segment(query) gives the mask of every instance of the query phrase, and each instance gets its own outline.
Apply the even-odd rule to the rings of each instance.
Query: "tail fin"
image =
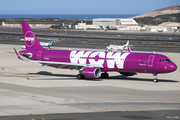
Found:
[[[25,45],[27,50],[32,49],[44,49],[40,44],[37,38],[32,30],[27,22],[22,22],[22,24],[21,22],[24,36]]]
[[[51,46],[53,43],[53,38],[49,43],[48,45]]]
[[[128,52],[132,52],[130,46],[129,47],[129,42],[128,40],[125,46],[127,46]]]
[[[129,41],[126,41],[128,42],[124,45],[127,46],[129,45]]]

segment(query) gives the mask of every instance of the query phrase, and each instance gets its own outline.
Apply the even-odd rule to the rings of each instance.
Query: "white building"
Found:
[[[134,19],[120,19],[120,25],[117,26],[117,30],[140,30],[141,27],[139,25]]]
[[[93,25],[100,26],[104,28],[108,27],[113,28],[117,28],[117,30],[140,30],[140,27],[138,23],[133,19],[123,19],[107,18],[100,18],[98,19],[93,19]]]
[[[161,27],[161,26],[164,27],[171,28],[173,30],[177,30],[178,28],[179,26],[180,28],[180,23],[176,22],[164,22],[164,23],[157,25]]]
[[[180,23],[176,22],[166,22],[162,23],[157,26],[144,26],[146,30],[147,31],[152,32],[156,32],[160,31],[165,32],[179,32],[178,27],[179,25],[180,27]]]
[[[93,25],[98,26],[102,26],[104,28],[109,27],[107,26],[112,27],[117,27],[115,26],[119,25],[119,19],[115,19],[103,18],[105,19],[99,18],[101,19],[93,19]]]
[[[71,23],[63,23],[63,27],[66,28],[72,28],[72,27]]]
[[[48,28],[52,26],[52,24],[29,24],[31,27],[36,28]],[[21,24],[10,24],[3,22],[2,21],[2,26],[11,27],[22,27]]]
[[[77,24],[79,25],[75,25],[75,29],[85,29],[83,30],[90,29],[96,29],[97,30],[101,28],[99,26],[91,25],[86,25],[86,23],[84,23],[81,21],[82,22]]]
[[[99,29],[103,28],[106,29],[106,27],[112,28],[116,28],[118,30],[140,30],[140,27],[138,23],[133,19],[123,19],[107,18],[100,18],[96,19],[93,19],[93,25],[86,25],[86,23],[82,23],[82,22],[75,26],[75,29]]]

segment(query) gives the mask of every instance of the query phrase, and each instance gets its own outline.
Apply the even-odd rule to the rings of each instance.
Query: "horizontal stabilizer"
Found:
[[[15,48],[14,49],[14,50],[18,58],[18,59],[23,60],[20,56],[18,52],[17,52]]]

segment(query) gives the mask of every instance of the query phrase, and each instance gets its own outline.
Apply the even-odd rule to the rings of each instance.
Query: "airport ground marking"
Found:
[[[6,75],[0,74],[0,76],[7,77],[19,77],[28,78],[32,78],[36,76],[29,76],[17,75]]]

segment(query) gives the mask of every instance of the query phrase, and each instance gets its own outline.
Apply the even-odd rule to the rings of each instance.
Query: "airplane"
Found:
[[[121,46],[117,45],[110,45],[106,47],[107,49],[105,50],[111,51],[116,50],[114,51],[119,50],[121,51],[127,49],[125,50],[130,50],[131,52],[130,46],[129,48],[130,44],[129,46],[129,42],[128,40],[126,44]]]
[[[48,47],[49,50],[51,48],[49,47],[53,45],[52,42],[53,44],[53,39],[51,39],[51,41],[47,43],[48,42],[40,42],[40,45],[43,47]],[[20,48],[25,49],[26,49],[26,46],[25,45]]]
[[[163,29],[159,30],[156,31],[160,32],[163,32]]]
[[[101,51],[74,50],[60,50],[46,49],[41,46],[39,42],[34,33],[27,22],[22,22],[22,26],[25,42],[26,50],[21,50],[18,53],[14,47],[14,50],[17,56],[20,60],[23,60],[21,56],[22,56],[29,59],[29,61],[38,63],[52,67],[66,69],[75,69],[79,71],[79,74],[77,75],[77,79],[85,79],[85,77],[91,78],[95,79],[100,77],[105,79],[109,77],[108,72],[114,71],[118,72],[123,75],[128,76],[132,76],[136,74],[137,73],[148,73],[153,74],[155,83],[158,82],[157,75],[163,73],[167,73],[175,71],[177,68],[176,64],[171,61],[167,56],[159,54],[153,53],[148,53],[130,52],[132,51],[124,52]]]

